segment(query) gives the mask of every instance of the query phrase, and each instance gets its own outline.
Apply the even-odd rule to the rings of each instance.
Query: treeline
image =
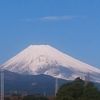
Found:
[[[55,98],[54,96],[52,99],[50,98],[48,99],[48,97],[36,95],[38,96],[35,95],[31,95],[23,96],[14,95],[10,97],[6,97],[5,100],[95,100],[100,100],[100,91],[99,89],[95,87],[94,83],[87,81],[83,81],[82,79],[78,78],[77,77],[74,81],[67,83],[61,86],[58,91]]]
[[[7,98],[6,96],[4,100],[48,100],[48,98],[44,96],[37,96],[33,95],[21,96],[17,95],[15,96],[15,95],[8,97]]]

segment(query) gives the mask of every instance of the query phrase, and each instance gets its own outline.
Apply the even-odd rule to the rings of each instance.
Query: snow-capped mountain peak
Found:
[[[100,70],[94,67],[84,63],[64,53],[63,53],[56,49],[48,45],[30,45],[29,47],[25,49],[14,57],[9,60],[1,66],[1,68],[14,72],[16,72],[22,74],[33,74],[31,75],[44,74],[49,75],[55,77],[61,78],[63,79],[72,80],[77,77],[81,77],[84,78],[89,72],[90,78],[90,80],[100,82],[99,75],[100,77]]]

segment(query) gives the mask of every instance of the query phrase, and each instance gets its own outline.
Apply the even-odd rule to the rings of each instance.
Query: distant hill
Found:
[[[11,72],[7,71],[4,71],[5,77],[5,93],[8,94],[14,93],[17,92],[22,94],[23,92],[23,94],[27,92],[29,94],[40,94],[45,95],[43,94],[48,95],[54,95],[55,93],[55,83],[56,79],[50,76],[41,74],[42,75],[24,75]],[[58,79],[58,82],[59,86],[65,83],[66,82],[67,82],[66,80]]]

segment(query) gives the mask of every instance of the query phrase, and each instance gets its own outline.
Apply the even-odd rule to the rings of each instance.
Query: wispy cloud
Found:
[[[79,19],[84,19],[86,17],[84,16],[43,16],[45,17],[35,18],[28,18],[23,20],[27,22],[41,21],[65,21]]]
[[[40,20],[52,21],[53,19],[53,21],[66,20],[71,20],[79,17],[77,16],[48,16],[40,18]]]

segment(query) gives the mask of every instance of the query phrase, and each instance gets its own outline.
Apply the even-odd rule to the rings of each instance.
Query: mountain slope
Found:
[[[84,78],[86,75],[92,81],[100,82],[99,75],[100,77],[100,70],[94,67],[84,63],[67,55],[52,47],[48,45],[32,45],[25,49],[20,53],[11,59],[9,60],[1,66],[1,68],[14,72],[16,72],[22,74],[27,74],[34,75],[43,74],[64,79],[71,80],[75,79],[76,77],[80,77]]]

